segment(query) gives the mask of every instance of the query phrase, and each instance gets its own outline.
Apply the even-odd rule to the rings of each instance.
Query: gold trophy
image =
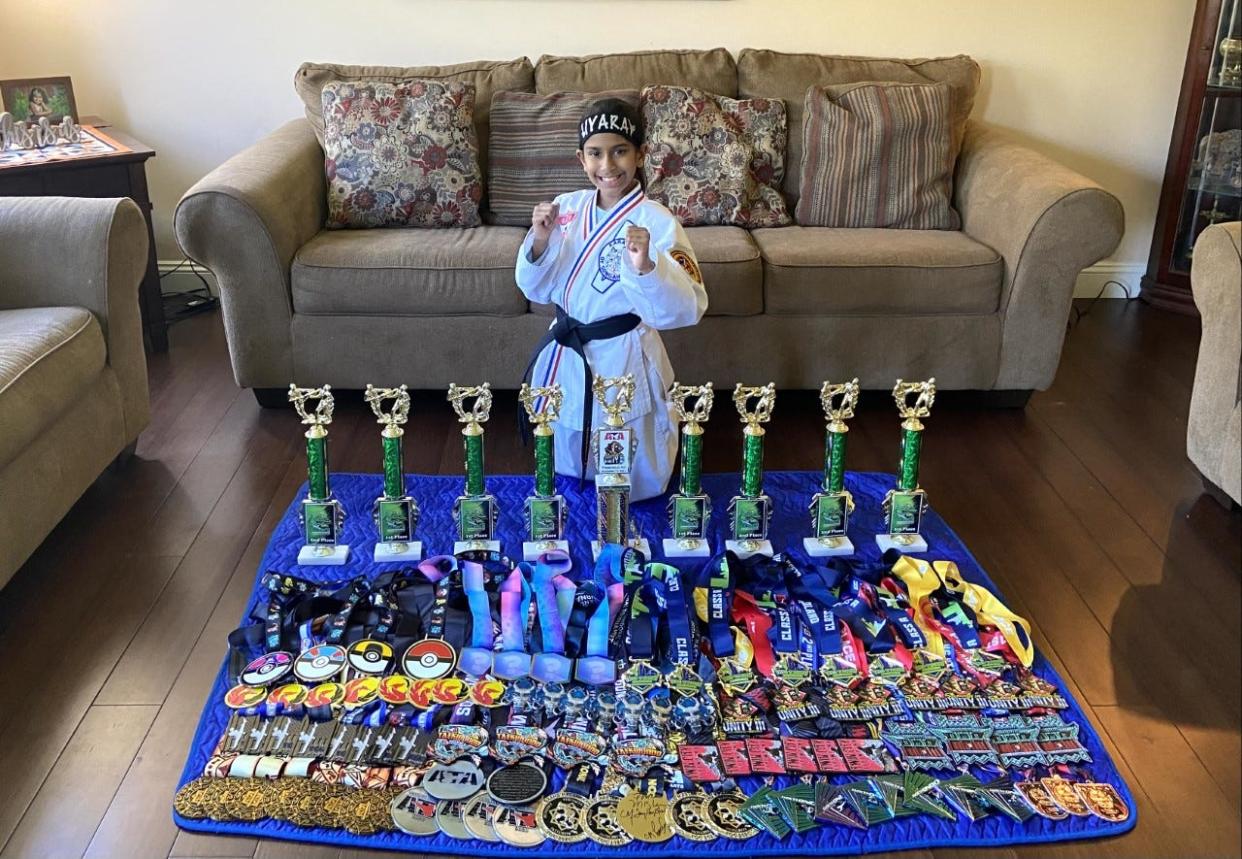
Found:
[[[855,506],[851,493],[844,488],[845,461],[848,427],[845,422],[853,417],[859,394],[859,383],[857,377],[850,382],[835,384],[826,381],[821,385],[820,400],[827,419],[823,483],[820,491],[813,498],[810,506],[814,535],[803,539],[805,552],[812,557],[821,557],[852,554],[855,548],[847,535],[849,516]]]
[[[453,515],[457,526],[458,538],[454,545],[454,554],[476,550],[500,552],[500,542],[494,537],[498,516],[497,500],[486,491],[484,475],[484,424],[488,420],[492,403],[492,395],[489,382],[477,387],[462,387],[450,382],[448,398],[462,425],[466,482],[464,494],[456,499],[453,506]],[[472,398],[474,402],[467,411],[466,401]]]
[[[901,456],[896,488],[887,493],[883,502],[883,507],[888,534],[877,534],[876,539],[882,551],[892,548],[908,553],[927,552],[927,544],[920,534],[921,518],[926,505],[926,493],[918,486],[918,477],[923,426],[920,418],[928,417],[935,398],[935,378],[922,382],[904,382],[898,379],[893,390],[893,396],[903,422]],[[915,395],[915,400],[911,404],[910,395]]]
[[[662,540],[665,557],[707,557],[711,554],[706,532],[710,522],[711,498],[702,492],[701,481],[703,430],[702,424],[707,422],[714,399],[712,382],[699,386],[678,385],[675,381],[667,394],[681,423],[681,462],[679,492],[669,497],[668,510],[672,537]]]
[[[384,488],[381,496],[374,500],[373,515],[379,538],[373,553],[374,562],[399,562],[420,560],[422,556],[422,543],[413,538],[421,512],[416,501],[405,492],[402,441],[410,407],[410,397],[405,385],[395,388],[376,388],[368,383],[363,397],[383,427],[382,431]],[[385,403],[391,401],[390,410],[385,410]]]
[[[591,543],[596,559],[606,544],[614,543],[634,548],[650,558],[649,542],[632,534],[629,510],[633,459],[637,449],[637,441],[633,429],[625,427],[623,415],[629,410],[635,391],[634,377],[629,374],[621,377],[594,378],[592,393],[606,414],[605,425],[595,430],[592,440],[592,454],[595,458],[597,505],[597,539]],[[616,391],[610,403],[608,394],[610,390]]]
[[[733,399],[744,426],[744,456],[742,492],[731,499],[729,506],[732,539],[726,541],[726,548],[742,558],[755,554],[774,554],[768,535],[768,529],[773,508],[770,497],[764,494],[762,486],[763,468],[763,442],[765,431],[761,424],[769,422],[776,395],[774,382],[763,386],[744,386],[739,383],[735,388]]]
[[[299,388],[291,383],[288,395],[303,423],[309,427],[305,433],[308,474],[308,495],[303,500],[298,514],[303,529],[304,543],[299,552],[298,565],[340,565],[347,562],[350,547],[338,544],[345,517],[343,505],[331,495],[328,478],[327,426],[331,423],[335,402],[328,385],[318,388]]]
[[[533,431],[536,463],[535,478],[535,494],[526,499],[525,506],[528,539],[523,544],[523,559],[529,562],[538,560],[539,556],[550,551],[569,552],[568,542],[563,536],[566,514],[564,497],[555,493],[554,444],[554,431],[551,425],[557,418],[563,401],[562,389],[559,384],[533,388],[523,382],[519,395],[519,399],[535,427]]]

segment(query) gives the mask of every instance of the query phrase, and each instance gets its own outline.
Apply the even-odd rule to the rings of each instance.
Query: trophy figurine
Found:
[[[761,424],[769,422],[776,395],[774,383],[759,387],[747,387],[738,383],[732,397],[744,425],[744,459],[741,494],[731,498],[729,509],[732,539],[726,541],[726,548],[743,558],[758,553],[770,555],[774,552],[767,534],[772,511],[771,498],[762,492],[764,431]],[[753,399],[754,408],[749,410]]]
[[[597,539],[591,543],[594,557],[598,557],[604,546],[611,543],[635,548],[646,557],[650,557],[648,540],[632,536],[629,512],[632,462],[637,448],[637,440],[632,429],[624,427],[623,415],[629,410],[635,390],[634,377],[628,374],[622,377],[594,378],[592,392],[606,414],[605,425],[595,431],[592,441],[592,453],[595,457],[597,508]],[[615,389],[615,397],[609,403],[608,392]]]
[[[484,423],[488,420],[492,399],[489,382],[477,387],[463,387],[450,383],[448,398],[463,425],[462,431],[464,447],[466,480],[465,493],[456,499],[453,506],[453,515],[457,525],[458,539],[454,544],[454,554],[477,550],[500,552],[500,543],[494,537],[498,514],[496,498],[486,492],[484,476]],[[474,398],[473,406],[467,411],[464,401]]]
[[[309,427],[305,434],[308,471],[308,492],[301,505],[299,518],[303,531],[304,543],[299,552],[298,565],[340,565],[347,562],[350,547],[338,544],[345,517],[345,511],[340,501],[332,497],[328,482],[327,427],[331,422],[334,408],[334,399],[327,384],[321,388],[299,388],[291,383],[288,395],[303,423]]]
[[[422,543],[413,539],[420,515],[416,501],[405,492],[404,481],[402,441],[410,407],[410,397],[405,385],[395,388],[376,388],[368,383],[364,397],[383,428],[382,432],[384,493],[373,502],[373,515],[379,538],[372,555],[375,562],[401,562],[422,559]],[[390,412],[385,410],[384,404],[390,400],[392,404]]]
[[[524,382],[518,396],[531,422],[536,425],[533,431],[535,450],[535,494],[526,499],[525,506],[528,540],[523,543],[523,557],[525,561],[537,561],[540,555],[550,551],[569,552],[568,541],[564,539],[565,509],[564,497],[555,493],[554,460],[554,431],[550,424],[557,419],[563,398],[562,391],[558,383],[548,387],[531,387]]]
[[[820,389],[820,400],[828,421],[825,446],[824,477],[821,491],[814,495],[810,507],[814,536],[803,538],[804,549],[811,557],[820,557],[852,554],[855,548],[847,535],[849,514],[855,509],[851,493],[844,488],[845,462],[848,428],[845,421],[853,417],[859,394],[859,383],[856,377],[851,382],[835,384],[825,381]]]
[[[923,426],[920,418],[928,417],[935,398],[935,378],[922,382],[904,382],[898,379],[892,392],[900,415],[903,419],[901,457],[896,488],[886,494],[883,506],[888,533],[876,535],[876,539],[882,551],[893,547],[907,553],[927,552],[927,544],[920,534],[921,519],[926,503],[926,493],[917,485]],[[910,400],[912,394],[917,395],[912,405]]]
[[[662,540],[665,557],[708,557],[710,553],[707,534],[711,510],[710,498],[701,490],[701,479],[703,424],[707,421],[713,404],[714,395],[712,383],[701,386],[678,385],[675,381],[667,394],[682,424],[681,435],[681,461],[679,491],[670,497],[668,508],[672,537]]]

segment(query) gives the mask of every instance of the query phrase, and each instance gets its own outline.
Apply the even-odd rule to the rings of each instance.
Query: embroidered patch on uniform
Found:
[[[677,264],[682,267],[691,278],[697,283],[701,284],[703,283],[699,267],[695,259],[690,253],[678,248],[675,248],[670,251],[670,255]]]
[[[577,215],[577,211],[569,211],[558,216],[557,223],[562,226],[565,226],[573,222]]]

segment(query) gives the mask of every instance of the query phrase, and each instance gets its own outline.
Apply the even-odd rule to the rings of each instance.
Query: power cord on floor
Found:
[[[1124,283],[1114,280],[1108,280],[1103,285],[1097,295],[1089,300],[1084,310],[1075,306],[1071,307],[1071,317],[1067,324],[1067,331],[1071,330],[1084,318],[1089,314],[1097,302],[1102,299],[1110,286],[1116,286],[1121,289],[1127,302],[1136,300],[1139,296],[1131,294],[1129,289]]]
[[[217,306],[218,300],[211,290],[208,282],[196,268],[191,267],[189,271],[201,281],[202,287],[171,293],[162,294],[165,322],[170,325],[194,315],[210,310]],[[186,256],[170,270],[160,275],[160,281],[180,270],[191,261]]]

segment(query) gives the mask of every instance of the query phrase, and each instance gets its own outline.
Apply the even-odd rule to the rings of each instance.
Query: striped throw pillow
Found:
[[[558,195],[586,187],[588,183],[576,157],[579,121],[585,108],[596,99],[610,97],[619,98],[637,107],[640,95],[635,89],[597,93],[566,92],[543,94],[503,91],[495,93],[491,106],[488,187],[492,222],[500,225],[529,226],[533,207]]]
[[[951,159],[952,90],[947,84],[866,83],[812,87],[806,92],[801,171],[802,193],[795,210],[797,223],[807,226],[954,230],[960,227],[960,219],[951,205],[953,166]]]

